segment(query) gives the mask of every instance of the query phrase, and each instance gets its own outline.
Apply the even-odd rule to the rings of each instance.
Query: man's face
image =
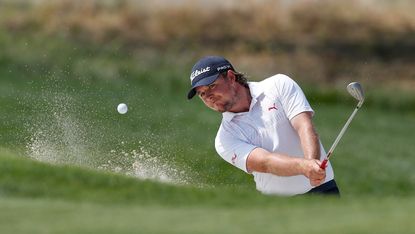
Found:
[[[201,98],[205,105],[214,110],[220,112],[224,112],[229,111],[234,106],[236,102],[235,81],[229,77],[225,77],[221,74],[216,81],[211,84],[207,86],[201,86],[196,88],[197,95]]]

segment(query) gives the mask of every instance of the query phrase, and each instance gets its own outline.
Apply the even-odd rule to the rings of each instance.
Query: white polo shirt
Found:
[[[258,147],[262,148],[270,152],[275,152],[297,157],[304,157],[299,137],[297,133],[289,121],[297,115],[303,112],[312,112],[314,113],[301,89],[292,79],[285,75],[281,74],[277,74],[260,82],[248,82],[252,100],[248,112],[237,113],[227,112],[223,113],[223,118],[215,140],[215,148],[219,155],[226,161],[248,173],[246,163],[248,156],[252,150]],[[268,194],[293,195],[305,193],[313,188],[310,184],[309,179],[303,175],[291,176],[279,176],[267,173],[254,172],[252,174],[256,183],[256,188],[263,193]],[[326,169],[326,182],[332,180],[334,176],[330,162]],[[325,157],[326,153],[321,145],[321,160]]]

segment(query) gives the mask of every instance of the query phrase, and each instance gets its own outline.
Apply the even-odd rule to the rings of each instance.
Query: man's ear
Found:
[[[236,81],[236,77],[234,71],[230,70],[228,70],[227,73],[227,77],[233,81]]]

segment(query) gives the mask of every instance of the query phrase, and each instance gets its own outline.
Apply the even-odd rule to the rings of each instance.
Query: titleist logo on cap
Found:
[[[190,79],[192,80],[197,76],[206,72],[210,71],[210,67],[208,67],[198,70],[196,70],[191,73]]]

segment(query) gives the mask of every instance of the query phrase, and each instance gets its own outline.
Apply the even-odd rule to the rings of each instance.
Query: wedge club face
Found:
[[[353,97],[359,101],[359,102],[358,106],[360,107],[363,103],[365,98],[364,96],[364,92],[362,86],[357,82],[352,82],[347,86],[347,90]]]

